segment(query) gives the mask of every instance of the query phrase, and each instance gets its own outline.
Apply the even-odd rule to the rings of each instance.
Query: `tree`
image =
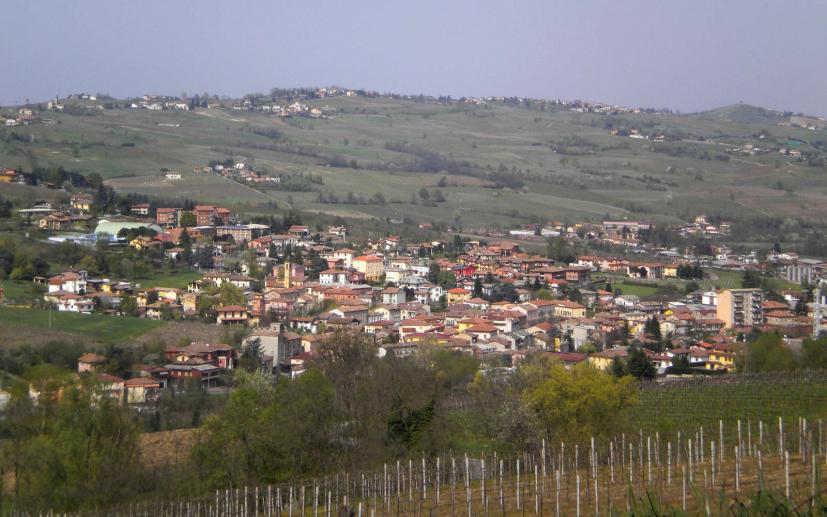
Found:
[[[759,272],[754,270],[744,270],[742,274],[742,288],[757,288],[761,286],[761,276]]]
[[[222,282],[217,291],[218,302],[221,306],[238,305],[246,305],[247,300],[242,290],[229,282]]]
[[[634,348],[630,348],[627,361],[629,373],[637,379],[648,380],[654,379],[656,375],[656,370],[652,362],[642,349]]]
[[[611,372],[614,377],[619,378],[629,375],[629,372],[626,363],[622,358],[618,357],[614,357],[612,361]]]
[[[439,266],[436,262],[432,262],[429,266],[428,279],[430,282],[435,284],[438,283],[439,274],[441,270]]]
[[[114,504],[127,499],[136,485],[149,479],[140,463],[138,446],[139,426],[128,408],[106,396],[93,378],[84,378],[80,385],[64,386],[63,395],[58,402],[48,402],[35,413],[40,425],[30,428],[18,427],[17,448],[19,469],[15,474],[19,507],[36,512],[89,510]],[[14,405],[26,404],[18,399]]]
[[[547,257],[555,261],[566,264],[572,263],[576,260],[578,253],[569,243],[565,238],[560,237],[549,239],[547,246]]]
[[[179,243],[183,251],[181,255],[183,262],[187,264],[191,263],[192,259],[192,240],[186,227],[185,227],[180,234]]]
[[[636,403],[636,394],[629,377],[617,379],[584,363],[576,366],[570,370],[559,364],[552,364],[543,360],[530,360],[519,363],[518,374],[524,387],[521,394],[526,404],[536,415],[547,437],[552,438],[556,441],[574,439],[585,436],[606,437],[614,433],[624,420],[624,410]]]
[[[644,327],[644,332],[649,335],[655,340],[659,342],[662,337],[660,327],[660,323],[656,317],[652,316],[651,318],[646,320]]]
[[[474,281],[473,292],[473,296],[476,297],[481,297],[483,293],[483,288],[482,283],[479,277],[477,277]]]
[[[780,335],[775,333],[768,333],[760,336],[755,340],[747,344],[745,354],[740,358],[739,365],[740,369],[747,372],[762,372],[791,371],[797,369],[797,363],[792,351],[784,344]],[[809,348],[813,353],[817,349]]]
[[[196,226],[197,222],[194,212],[186,211],[182,212],[179,218],[179,226],[183,228],[188,228]]]
[[[827,337],[822,337],[818,339],[808,338],[803,341],[802,345],[801,364],[803,368],[810,369],[827,369]]]

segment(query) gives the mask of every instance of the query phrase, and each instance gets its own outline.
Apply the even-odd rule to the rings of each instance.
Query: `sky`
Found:
[[[398,93],[463,96],[502,95],[571,100],[577,99],[694,112],[740,102],[771,108],[827,116],[827,0],[502,0],[197,0],[2,0],[0,42],[0,104],[40,101],[76,92],[105,93],[118,97],[157,94],[204,93],[234,96],[284,87],[335,85]]]

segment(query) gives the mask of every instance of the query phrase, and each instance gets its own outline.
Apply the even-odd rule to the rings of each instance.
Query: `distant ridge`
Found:
[[[734,104],[711,110],[697,113],[696,115],[702,118],[719,121],[726,121],[741,124],[760,124],[764,123],[775,124],[785,117],[783,113],[761,107],[745,104]]]

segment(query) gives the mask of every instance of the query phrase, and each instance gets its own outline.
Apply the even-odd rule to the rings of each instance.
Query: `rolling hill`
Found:
[[[576,111],[569,106],[498,102],[477,104],[385,97],[336,97],[301,101],[324,110],[328,116],[280,118],[266,112],[232,109],[232,101],[216,109],[199,108],[189,111],[132,109],[74,110],[70,113],[41,112],[48,122],[0,129],[0,165],[30,169],[34,166],[58,165],[84,173],[98,172],[117,191],[228,204],[243,211],[263,213],[290,206],[311,212],[366,221],[396,217],[421,221],[508,226],[534,220],[595,220],[622,217],[670,221],[685,220],[702,212],[730,217],[763,215],[821,218],[827,217],[827,170],[817,158],[824,155],[827,132],[789,126],[788,117],[760,108],[740,104],[698,114],[646,113],[608,114]],[[281,176],[282,186],[262,190],[213,174],[194,174],[192,169],[228,159],[244,162],[263,172]],[[747,143],[771,151],[766,154],[735,154],[726,152]],[[783,156],[777,152],[791,143],[814,162]],[[164,180],[162,170],[181,170],[182,180]],[[650,139],[624,137],[631,131]],[[10,115],[17,111],[6,107],[1,114]],[[664,143],[653,139],[664,134]]]

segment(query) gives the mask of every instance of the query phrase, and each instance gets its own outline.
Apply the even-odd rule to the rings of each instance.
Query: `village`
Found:
[[[140,365],[134,378],[119,378],[101,370],[107,358],[91,350],[78,359],[78,372],[97,372],[112,396],[129,404],[152,403],[165,389],[196,380],[206,387],[221,386],[221,374],[236,369],[243,354],[256,358],[258,370],[272,376],[296,377],[306,371],[326,343],[348,333],[368,336],[380,356],[408,357],[435,346],[511,368],[530,353],[545,353],[569,366],[585,362],[606,372],[619,367],[633,351],[641,350],[659,377],[734,372],[747,335],[759,332],[778,332],[793,342],[818,331],[820,308],[806,288],[767,291],[758,286],[703,289],[698,282],[713,271],[729,271],[739,275],[763,275],[768,268],[789,285],[814,285],[827,266],[827,261],[802,258],[792,252],[773,252],[759,259],[755,253],[735,254],[713,239],[730,231],[727,222],[710,223],[703,215],[679,232],[711,239],[710,255],[697,256],[688,250],[657,249],[641,238],[654,227],[645,221],[530,225],[504,233],[478,228],[479,239],[455,234],[452,239],[407,243],[397,236],[353,240],[345,226],[330,226],[320,232],[296,223],[276,233],[266,224],[242,223],[243,218],[224,207],[198,204],[189,209],[134,202],[126,214],[92,218],[93,197],[77,193],[64,208],[43,203],[19,211],[19,217],[49,234],[51,243],[68,241],[91,247],[101,243],[192,265],[201,275],[184,288],[162,287],[142,288],[139,282],[96,276],[79,267],[32,279],[44,289],[42,304],[50,310],[83,314],[100,313],[116,318],[134,317],[161,320],[192,320],[241,331],[240,343],[170,343],[156,364]],[[582,255],[556,260],[524,248],[548,238],[560,243],[588,243],[614,247],[618,254]],[[625,294],[621,286],[661,286],[688,280],[685,290],[668,289],[659,297]]]

